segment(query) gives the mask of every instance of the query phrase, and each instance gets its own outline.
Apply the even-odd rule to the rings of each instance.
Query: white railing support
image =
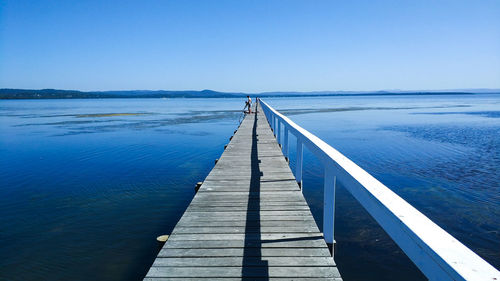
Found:
[[[275,116],[270,114],[269,113],[268,122],[269,122],[272,129],[273,130],[273,134],[275,135],[274,130],[275,132],[274,126]]]
[[[273,115],[272,116],[272,123],[273,133],[276,137],[276,125],[277,117]]]
[[[326,244],[334,244],[334,235],[335,205],[335,190],[336,184],[334,172],[332,166],[326,164],[324,171],[324,187],[323,220],[323,234]]]
[[[286,159],[288,159],[289,155],[289,135],[286,124],[283,124],[284,130],[283,147],[283,153]]]
[[[302,191],[302,181],[303,161],[303,144],[300,140],[300,138],[297,138],[296,151],[296,168],[295,177],[298,184]]]
[[[276,124],[275,122],[276,129],[275,127],[276,131],[276,137],[279,141],[280,129],[280,121],[277,117],[276,120]]]
[[[298,182],[302,181],[303,147],[305,147],[318,158],[325,168],[324,199],[324,212],[323,231],[326,242],[334,243],[334,207],[335,185],[337,181],[350,192],[353,196],[378,223],[415,264],[429,280],[443,281],[470,280],[500,280],[500,272],[452,236],[367,172],[329,145],[268,105],[265,101],[260,100],[261,107],[268,117],[269,124],[279,121],[285,126],[287,131],[297,137],[297,163],[296,178]],[[277,139],[281,140],[277,134]]]
[[[277,120],[277,136],[276,136],[278,144],[282,145],[281,144],[282,135],[281,126],[281,122],[278,118]]]

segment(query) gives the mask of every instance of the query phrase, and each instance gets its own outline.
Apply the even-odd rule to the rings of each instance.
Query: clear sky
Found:
[[[0,88],[48,88],[90,90],[155,89],[181,90],[186,89],[254,92],[267,91],[366,90],[397,89],[407,90],[473,88],[500,88],[500,1],[475,0],[351,1],[248,1],[242,0],[220,1],[128,1],[124,0],[110,1],[96,0],[74,1],[0,0]]]

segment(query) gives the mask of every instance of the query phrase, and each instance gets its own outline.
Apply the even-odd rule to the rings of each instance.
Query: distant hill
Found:
[[[209,90],[195,91],[188,90],[184,91],[144,90],[112,91],[86,91],[68,90],[46,89],[37,90],[25,89],[0,89],[0,99],[79,99],[102,98],[213,98],[244,97],[247,95],[263,97],[286,97],[325,96],[349,96],[353,95],[366,96],[421,95],[448,95],[452,94],[456,95],[461,94],[465,95],[483,93],[500,93],[500,89],[480,89],[425,91],[401,91],[397,90],[385,91],[327,91],[305,92],[267,92],[247,94],[248,93],[237,93],[221,92]]]
[[[227,93],[208,90],[198,91],[168,91],[160,90],[156,91],[144,90],[114,91],[90,91],[86,92],[82,91],[70,90],[43,89],[39,90],[19,89],[0,89],[0,99],[77,99],[100,98],[182,98],[214,98],[225,97],[246,96],[242,93]]]

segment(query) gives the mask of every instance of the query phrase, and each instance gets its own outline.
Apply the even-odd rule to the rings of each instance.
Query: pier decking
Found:
[[[247,115],[217,163],[205,180],[186,211],[174,229],[170,237],[161,250],[144,280],[156,281],[163,280],[226,280],[342,280],[325,242],[313,218],[309,208],[271,130],[264,114],[260,111],[256,114]]]

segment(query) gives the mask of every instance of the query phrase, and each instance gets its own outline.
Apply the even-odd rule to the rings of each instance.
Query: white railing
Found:
[[[260,99],[260,104],[275,135],[278,142],[282,147],[285,157],[289,156],[288,134],[292,134],[297,138],[296,170],[295,174],[297,182],[302,186],[303,154],[304,146],[322,162],[325,170],[324,177],[323,235],[327,243],[334,243],[335,195],[336,181],[340,182],[369,213],[417,266],[429,280],[443,281],[448,280],[500,280],[500,272],[412,206],[367,172],[329,145],[268,105]]]

